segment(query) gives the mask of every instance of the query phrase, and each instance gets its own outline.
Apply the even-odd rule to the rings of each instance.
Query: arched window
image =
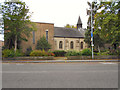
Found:
[[[74,45],[73,41],[71,41],[70,44],[70,48],[73,49]]]
[[[83,49],[83,42],[81,42],[81,49]]]
[[[59,43],[59,49],[62,49],[63,44],[61,40]]]

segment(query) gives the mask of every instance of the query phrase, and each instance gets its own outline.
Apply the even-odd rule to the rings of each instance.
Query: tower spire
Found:
[[[82,22],[80,16],[79,16],[77,24],[77,29],[82,28]]]

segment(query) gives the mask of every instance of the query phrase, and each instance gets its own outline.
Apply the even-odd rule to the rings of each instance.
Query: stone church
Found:
[[[49,43],[50,44],[52,45],[51,49],[52,51],[55,50],[75,50],[80,51],[86,48],[87,48],[87,44],[84,41],[85,33],[85,29],[82,28],[82,22],[79,16],[77,24],[77,29],[73,28],[59,27],[54,27],[54,24],[53,23],[49,23],[35,22],[36,23],[37,31],[33,31],[31,37],[29,37],[27,42],[23,41],[22,42],[21,44],[23,51],[27,51],[25,50],[29,47],[32,47],[32,50],[35,50],[37,43],[38,40],[42,37],[43,37],[43,34],[46,38],[46,39]]]

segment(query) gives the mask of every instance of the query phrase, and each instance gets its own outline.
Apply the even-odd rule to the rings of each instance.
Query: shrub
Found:
[[[82,51],[82,55],[85,56],[90,56],[92,54],[91,49],[87,48],[88,49],[83,49]]]
[[[79,51],[80,52],[74,51],[66,51],[68,52],[64,55],[67,56],[81,56],[81,52]]]
[[[16,52],[12,49],[4,49],[2,52],[2,56],[5,57],[16,57],[24,55],[18,50],[16,50]]]
[[[5,49],[2,51],[2,56],[5,57],[14,57],[15,52],[13,51],[15,50]]]
[[[65,56],[66,52],[67,51],[61,50],[56,50],[52,52],[54,53],[56,57],[61,56]]]
[[[117,55],[120,56],[120,49],[117,50]]]
[[[31,56],[53,56],[55,55],[51,52],[45,52],[44,50],[40,51],[42,50],[35,50],[31,52],[30,55]]]
[[[55,56],[55,54],[51,52],[48,52],[48,56]]]
[[[48,52],[45,52],[44,48],[41,52],[42,54],[42,56],[48,56]]]
[[[109,51],[103,51],[105,52],[100,52],[96,54],[98,55],[112,55],[114,54]]]
[[[116,49],[118,50],[111,50],[107,53],[110,55],[120,55],[120,49]]]
[[[42,56],[42,54],[41,50],[35,50],[31,52],[30,55],[31,56]]]
[[[94,55],[98,55],[98,53],[96,52],[94,52]]]
[[[14,56],[15,57],[24,56],[24,54],[19,50],[15,50],[17,51],[13,53],[15,53]]]
[[[54,51],[48,50],[48,53],[52,53]]]
[[[28,56],[29,56],[32,50],[32,48],[30,47],[26,49],[25,55]]]
[[[43,49],[47,51],[48,50],[52,47],[51,46],[46,39],[44,35],[43,37],[39,38],[41,39],[37,41],[36,49],[39,50],[43,50]]]

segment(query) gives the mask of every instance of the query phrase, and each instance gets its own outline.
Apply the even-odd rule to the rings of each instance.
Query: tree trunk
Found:
[[[100,48],[98,44],[98,50],[100,54]]]
[[[16,52],[17,48],[17,34],[15,37],[15,47],[14,51]]]

